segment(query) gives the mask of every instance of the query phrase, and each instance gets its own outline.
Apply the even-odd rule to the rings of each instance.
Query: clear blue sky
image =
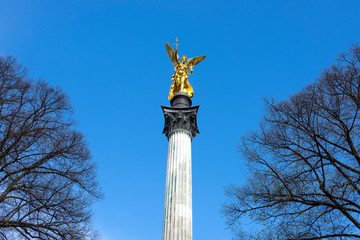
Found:
[[[231,233],[225,229],[224,219],[219,212],[224,201],[224,188],[230,184],[240,184],[244,179],[243,163],[236,151],[240,136],[255,128],[262,115],[264,97],[283,99],[298,91],[317,77],[322,70],[333,63],[338,53],[347,49],[350,44],[360,40],[360,1],[275,1],[216,1],[210,0],[188,1],[149,1],[39,0],[0,0],[0,55],[14,55],[28,68],[32,76],[46,80],[54,86],[60,86],[70,95],[79,129],[85,133],[94,157],[98,164],[99,180],[106,198],[94,206],[95,226],[106,240],[161,240],[167,153],[167,139],[162,133],[164,121],[160,105],[170,105],[167,99],[173,68],[165,50],[165,41],[172,43],[179,37],[179,53],[191,57],[206,54],[207,58],[194,69],[194,73],[189,79],[195,91],[193,103],[200,106],[198,118],[200,133],[193,141],[193,224],[195,240],[231,240]]]

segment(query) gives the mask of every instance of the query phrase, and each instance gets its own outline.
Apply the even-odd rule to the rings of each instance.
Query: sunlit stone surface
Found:
[[[192,199],[191,148],[191,137],[189,132],[182,130],[176,130],[171,133],[169,137],[169,142],[166,179],[165,198],[163,233],[162,240],[192,240]]]

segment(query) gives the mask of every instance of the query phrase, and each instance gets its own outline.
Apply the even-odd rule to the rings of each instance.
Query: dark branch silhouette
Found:
[[[299,93],[292,96],[287,101],[265,100],[266,112],[257,131],[250,133],[243,138],[239,148],[247,162],[251,175],[243,186],[231,186],[227,192],[229,202],[225,206],[224,211],[227,217],[227,225],[236,232],[238,239],[355,239],[360,238],[360,119],[359,111],[360,107],[360,49],[359,45],[353,45],[348,52],[340,55],[337,64],[325,70],[316,81],[308,86]],[[244,218],[252,218],[255,223],[259,224],[257,228],[251,232],[247,231],[241,224]]]
[[[96,180],[95,166],[86,143],[83,134],[73,128],[72,110],[67,97],[61,89],[49,87],[44,81],[33,81],[28,77],[25,69],[18,63],[14,57],[0,57],[0,239],[10,240],[21,239],[72,239],[95,239],[96,235],[90,225],[91,214],[90,207],[93,201],[101,197]]]

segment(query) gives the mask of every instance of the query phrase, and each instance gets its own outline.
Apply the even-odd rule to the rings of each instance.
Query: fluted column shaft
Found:
[[[165,194],[164,220],[163,227],[163,233],[162,240],[192,240],[192,195],[191,160],[191,136],[189,132],[180,129],[172,132],[169,136],[168,156],[167,167]]]
[[[161,106],[164,114],[165,122],[163,132],[169,141],[168,150],[167,168],[165,194],[163,231],[162,240],[192,240],[192,184],[191,161],[191,143],[193,139],[199,131],[197,125],[197,113],[199,106],[191,107],[191,100],[186,93],[179,92],[170,100],[171,107]]]

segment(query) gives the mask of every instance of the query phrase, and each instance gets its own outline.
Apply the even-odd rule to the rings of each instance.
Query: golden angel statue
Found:
[[[176,41],[176,47],[174,51],[170,45],[166,41],[166,50],[174,66],[175,72],[171,78],[173,82],[171,86],[169,95],[168,99],[171,100],[175,94],[179,92],[183,92],[187,94],[191,98],[194,96],[193,89],[188,81],[188,76],[193,73],[193,66],[196,65],[205,59],[206,55],[187,59],[187,56],[182,56],[180,63],[179,58],[177,54],[177,39]]]

